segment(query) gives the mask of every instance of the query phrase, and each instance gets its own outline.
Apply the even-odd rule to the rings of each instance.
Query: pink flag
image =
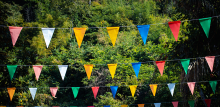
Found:
[[[156,64],[160,72],[161,76],[163,75],[164,65],[165,65],[165,61],[156,61]]]
[[[195,82],[189,82],[187,83],[190,90],[192,94],[193,95],[195,84]]]
[[[99,89],[99,87],[91,87],[94,95],[95,100]]]
[[[56,98],[58,97],[55,97],[58,89],[58,87],[50,87],[50,89],[51,93],[54,98]]]
[[[205,58],[208,64],[211,71],[212,72],[213,71],[213,67],[215,58],[215,56],[206,56]]]
[[[9,29],[11,36],[13,46],[14,46],[16,42],[23,27],[17,27],[9,26]]]
[[[211,103],[211,99],[205,99],[205,101],[207,105],[207,107],[210,107]]]
[[[33,67],[37,81],[38,81],[39,77],[41,73],[41,71],[43,67],[43,65],[33,65]]]
[[[178,40],[178,36],[180,27],[181,21],[174,21],[172,22],[168,22],[168,24],[173,34],[176,41]]]
[[[174,107],[178,107],[178,101],[176,101],[172,102],[172,103]]]

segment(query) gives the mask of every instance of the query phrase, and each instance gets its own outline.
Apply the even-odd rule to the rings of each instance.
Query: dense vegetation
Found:
[[[220,11],[220,0],[179,0],[177,1],[169,0],[90,0],[53,0],[2,0],[0,3],[0,25],[30,27],[38,27],[40,28],[23,28],[14,48],[11,42],[10,32],[7,27],[0,27],[0,39],[1,43],[0,50],[0,78],[0,98],[1,96],[0,105],[19,106],[67,106],[110,105],[117,106],[125,104],[137,104],[150,103],[146,105],[154,107],[153,103],[160,102],[165,102],[180,101],[179,106],[188,106],[187,100],[195,100],[195,105],[199,107],[205,106],[205,102],[201,99],[212,99],[212,106],[219,106],[220,85],[217,86],[215,95],[208,82],[201,82],[196,84],[195,91],[192,96],[187,84],[176,84],[174,95],[172,97],[166,84],[167,83],[190,82],[201,81],[220,80],[220,76],[219,57],[216,57],[213,73],[211,73],[207,64],[204,58],[195,58],[202,57],[220,54],[220,44],[219,39],[220,27],[219,18],[212,18],[211,29],[208,39],[198,21],[185,21],[181,25],[178,41],[176,43],[168,24],[151,25],[145,46],[135,25],[166,23],[170,21],[194,19],[219,15]],[[91,28],[87,30],[80,49],[78,47],[74,33],[72,29],[56,29],[48,49],[46,47],[42,32],[40,27],[63,28],[84,27],[110,27],[113,26],[132,26],[130,27],[121,27],[118,36],[115,47],[113,47],[111,41],[105,28]],[[155,64],[151,61],[180,59],[192,58],[188,75],[186,75],[179,61],[167,61],[165,67],[163,76],[161,76]],[[70,65],[63,82],[57,66],[44,66],[42,72],[38,81],[36,81],[32,65]],[[78,98],[74,99],[71,88],[59,88],[56,100],[51,96],[49,87],[57,87],[84,87],[79,90]],[[100,87],[97,99],[94,99],[90,86],[119,86],[115,100],[109,87]],[[18,66],[12,81],[10,79],[7,68],[5,65],[29,65],[31,66]],[[88,79],[84,69],[83,64],[95,64],[90,81]],[[137,79],[131,65],[132,62],[147,62],[142,64],[138,78]],[[110,63],[119,63],[116,71],[115,78],[112,79],[107,66]],[[17,87],[12,103],[9,101],[6,87]],[[34,102],[28,89],[28,87],[39,87]],[[134,99],[131,95],[129,87],[123,85],[140,85],[137,89]],[[155,98],[150,89],[149,84],[163,84],[158,86]],[[172,103],[162,103],[161,107],[172,106]],[[138,105],[129,105],[133,107]]]

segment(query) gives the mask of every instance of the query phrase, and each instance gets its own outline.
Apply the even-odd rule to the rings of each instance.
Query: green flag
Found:
[[[72,87],[72,91],[75,99],[77,97],[78,93],[80,87]]]
[[[192,101],[188,101],[188,102],[190,106],[190,107],[194,107],[194,100],[190,100]]]
[[[201,25],[208,39],[210,29],[211,21],[211,17],[207,17],[209,18],[203,18],[199,19]]]
[[[12,80],[13,77],[17,67],[17,65],[7,65],[8,71],[9,71],[10,79]]]
[[[215,93],[217,82],[218,81],[209,81],[211,87],[214,93]]]
[[[180,59],[182,65],[186,74],[187,74],[188,68],[190,61],[190,59]]]

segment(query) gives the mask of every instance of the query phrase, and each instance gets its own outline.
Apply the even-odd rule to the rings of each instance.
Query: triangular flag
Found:
[[[160,107],[161,105],[161,103],[154,103],[155,107]]]
[[[153,96],[155,96],[157,88],[157,84],[151,84],[149,85],[153,94]]]
[[[86,106],[89,107],[95,107],[93,106]]]
[[[205,101],[207,105],[207,107],[210,107],[211,103],[211,99],[205,99]]]
[[[72,91],[75,99],[77,97],[79,89],[81,88],[79,87],[72,87]]]
[[[9,26],[9,29],[11,36],[13,46],[14,46],[18,38],[23,27],[17,27]]]
[[[195,84],[195,82],[189,82],[187,83],[190,90],[192,94],[193,95]]]
[[[212,72],[213,71],[213,67],[215,58],[215,56],[206,56],[205,58],[208,64],[211,71]]]
[[[95,100],[99,89],[99,87],[91,87],[94,95]]]
[[[111,92],[112,90],[113,97],[114,99],[117,92],[118,86],[110,86]]]
[[[187,74],[188,68],[190,61],[190,59],[180,59],[182,65],[186,74]]]
[[[117,64],[107,64],[111,75],[113,80],[115,73],[117,66]]]
[[[65,77],[65,76],[68,66],[69,65],[58,65],[59,70],[62,78],[63,81]]]
[[[178,36],[180,28],[181,22],[182,21],[171,21],[173,22],[168,22],[168,24],[173,34],[176,41],[178,40]]]
[[[110,107],[110,105],[105,105],[102,107]]]
[[[209,18],[203,18],[199,19],[199,21],[208,39],[209,35],[210,28],[211,22],[211,17],[207,17]]]
[[[7,88],[9,94],[10,100],[11,102],[12,100],[12,99],[16,89],[17,88],[13,87],[11,88]]]
[[[164,65],[165,65],[165,61],[156,61],[156,64],[160,72],[161,76],[163,75]]]
[[[33,65],[33,67],[37,81],[38,81],[40,75],[43,67],[43,65]]]
[[[42,28],[43,35],[45,40],[46,46],[48,48],[52,37],[54,32],[55,28]]]
[[[86,31],[86,28],[73,28],[75,35],[78,45],[79,49],[80,47],[82,42]]]
[[[54,98],[56,98],[58,97],[55,97],[58,89],[58,87],[50,87],[50,89],[51,93]]]
[[[190,100],[192,101],[188,101],[188,102],[190,106],[190,107],[194,107],[194,100]]]
[[[88,79],[90,79],[91,73],[92,73],[93,65],[92,64],[90,65],[85,65],[84,63],[84,68],[85,68]]]
[[[121,105],[121,107],[128,107],[128,105]]]
[[[138,78],[139,71],[141,66],[141,62],[137,62],[139,63],[131,63],[134,70],[137,78]]]
[[[133,98],[136,91],[137,85],[131,85],[130,86],[129,85],[130,89],[131,92]]]
[[[107,30],[113,45],[114,48],[115,44],[119,30],[119,27],[107,27]]]
[[[7,65],[7,68],[9,72],[10,77],[11,81],[13,77],[17,67],[17,65]]]
[[[144,43],[145,44],[146,44],[146,40],[147,40],[148,33],[150,26],[151,25],[138,25],[137,27],[141,36]]]
[[[169,83],[171,84],[167,84],[169,88],[171,95],[173,96],[174,91],[175,87],[175,83]]]
[[[145,104],[138,104],[138,107],[144,107]]]
[[[217,82],[218,81],[209,81],[211,87],[214,93],[215,93]]]
[[[30,92],[32,96],[33,101],[34,99],[36,94],[37,88],[29,88]]]
[[[172,103],[174,107],[178,107],[178,101],[173,101]]]

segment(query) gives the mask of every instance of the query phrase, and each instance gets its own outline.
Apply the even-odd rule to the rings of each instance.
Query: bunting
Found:
[[[144,107],[145,104],[138,104],[138,107]]]
[[[113,80],[115,73],[117,66],[117,64],[107,64],[111,75]]]
[[[52,37],[54,32],[55,28],[42,28],[43,35],[45,40],[46,46],[48,48]]]
[[[194,107],[194,100],[190,100],[192,101],[188,101],[188,102],[190,106],[190,107]]]
[[[79,49],[81,46],[81,44],[83,40],[86,30],[86,28],[73,28],[75,35],[78,45]]]
[[[85,68],[88,79],[90,80],[91,72],[92,74],[93,65],[92,64],[90,65],[84,65],[84,69]]]
[[[160,72],[161,76],[163,75],[164,65],[165,65],[165,61],[156,61],[156,64]]]
[[[37,88],[29,88],[33,101],[34,99],[36,94]]]
[[[153,96],[155,96],[157,88],[157,84],[151,84],[149,85],[151,90],[153,94]]]
[[[160,107],[161,105],[161,103],[154,103],[155,107]]]
[[[107,27],[107,30],[113,45],[114,48],[115,44],[119,30],[119,27]]]
[[[189,82],[187,83],[190,90],[193,96],[194,91],[195,83],[195,82]]]
[[[211,17],[206,17],[208,18],[203,18],[199,19],[199,21],[208,39],[209,35],[210,28],[211,22]]]
[[[173,101],[172,103],[174,107],[178,107],[178,101]]]
[[[11,81],[13,77],[17,67],[17,65],[7,65],[7,68],[9,72],[10,77]]]
[[[117,92],[118,86],[110,86],[111,92],[112,90],[113,97],[114,99]]]
[[[142,38],[144,45],[146,44],[146,40],[147,40],[148,33],[150,26],[151,25],[138,25],[137,27]]]
[[[207,107],[210,107],[211,103],[211,99],[205,99],[205,101],[207,105]]]
[[[171,84],[167,84],[171,94],[173,96],[174,91],[175,87],[175,83],[169,83]]]
[[[130,86],[129,85],[130,89],[131,92],[133,98],[136,91],[137,85],[131,85]]]
[[[212,72],[213,71],[213,67],[215,58],[215,56],[206,56],[205,58],[208,64],[211,71]]]
[[[51,93],[54,98],[56,98],[58,97],[55,97],[58,89],[58,87],[50,87],[50,89]]]
[[[137,78],[138,78],[139,71],[141,66],[141,62],[137,62],[139,63],[131,63],[134,70]]]
[[[168,22],[168,24],[171,30],[176,41],[178,40],[178,36],[180,28],[181,21],[174,21],[172,22]]]
[[[68,66],[69,65],[58,65],[59,70],[62,78],[63,81],[65,77],[65,76]]]
[[[91,87],[94,95],[95,100],[99,89],[99,87]]]
[[[9,29],[12,41],[13,46],[13,48],[18,38],[23,27],[17,27],[9,26]]]
[[[72,87],[71,86],[74,97],[75,99],[77,97],[79,89],[81,88],[79,87]]]
[[[33,67],[37,81],[38,81],[40,75],[43,67],[43,65],[33,65]]]
[[[209,83],[215,95],[215,93],[217,83],[217,81],[209,81]]]
[[[188,68],[190,61],[190,59],[180,59],[182,65],[186,74],[187,74]]]
[[[11,102],[12,100],[12,99],[16,89],[17,88],[13,87],[11,88],[7,88],[10,99]]]

